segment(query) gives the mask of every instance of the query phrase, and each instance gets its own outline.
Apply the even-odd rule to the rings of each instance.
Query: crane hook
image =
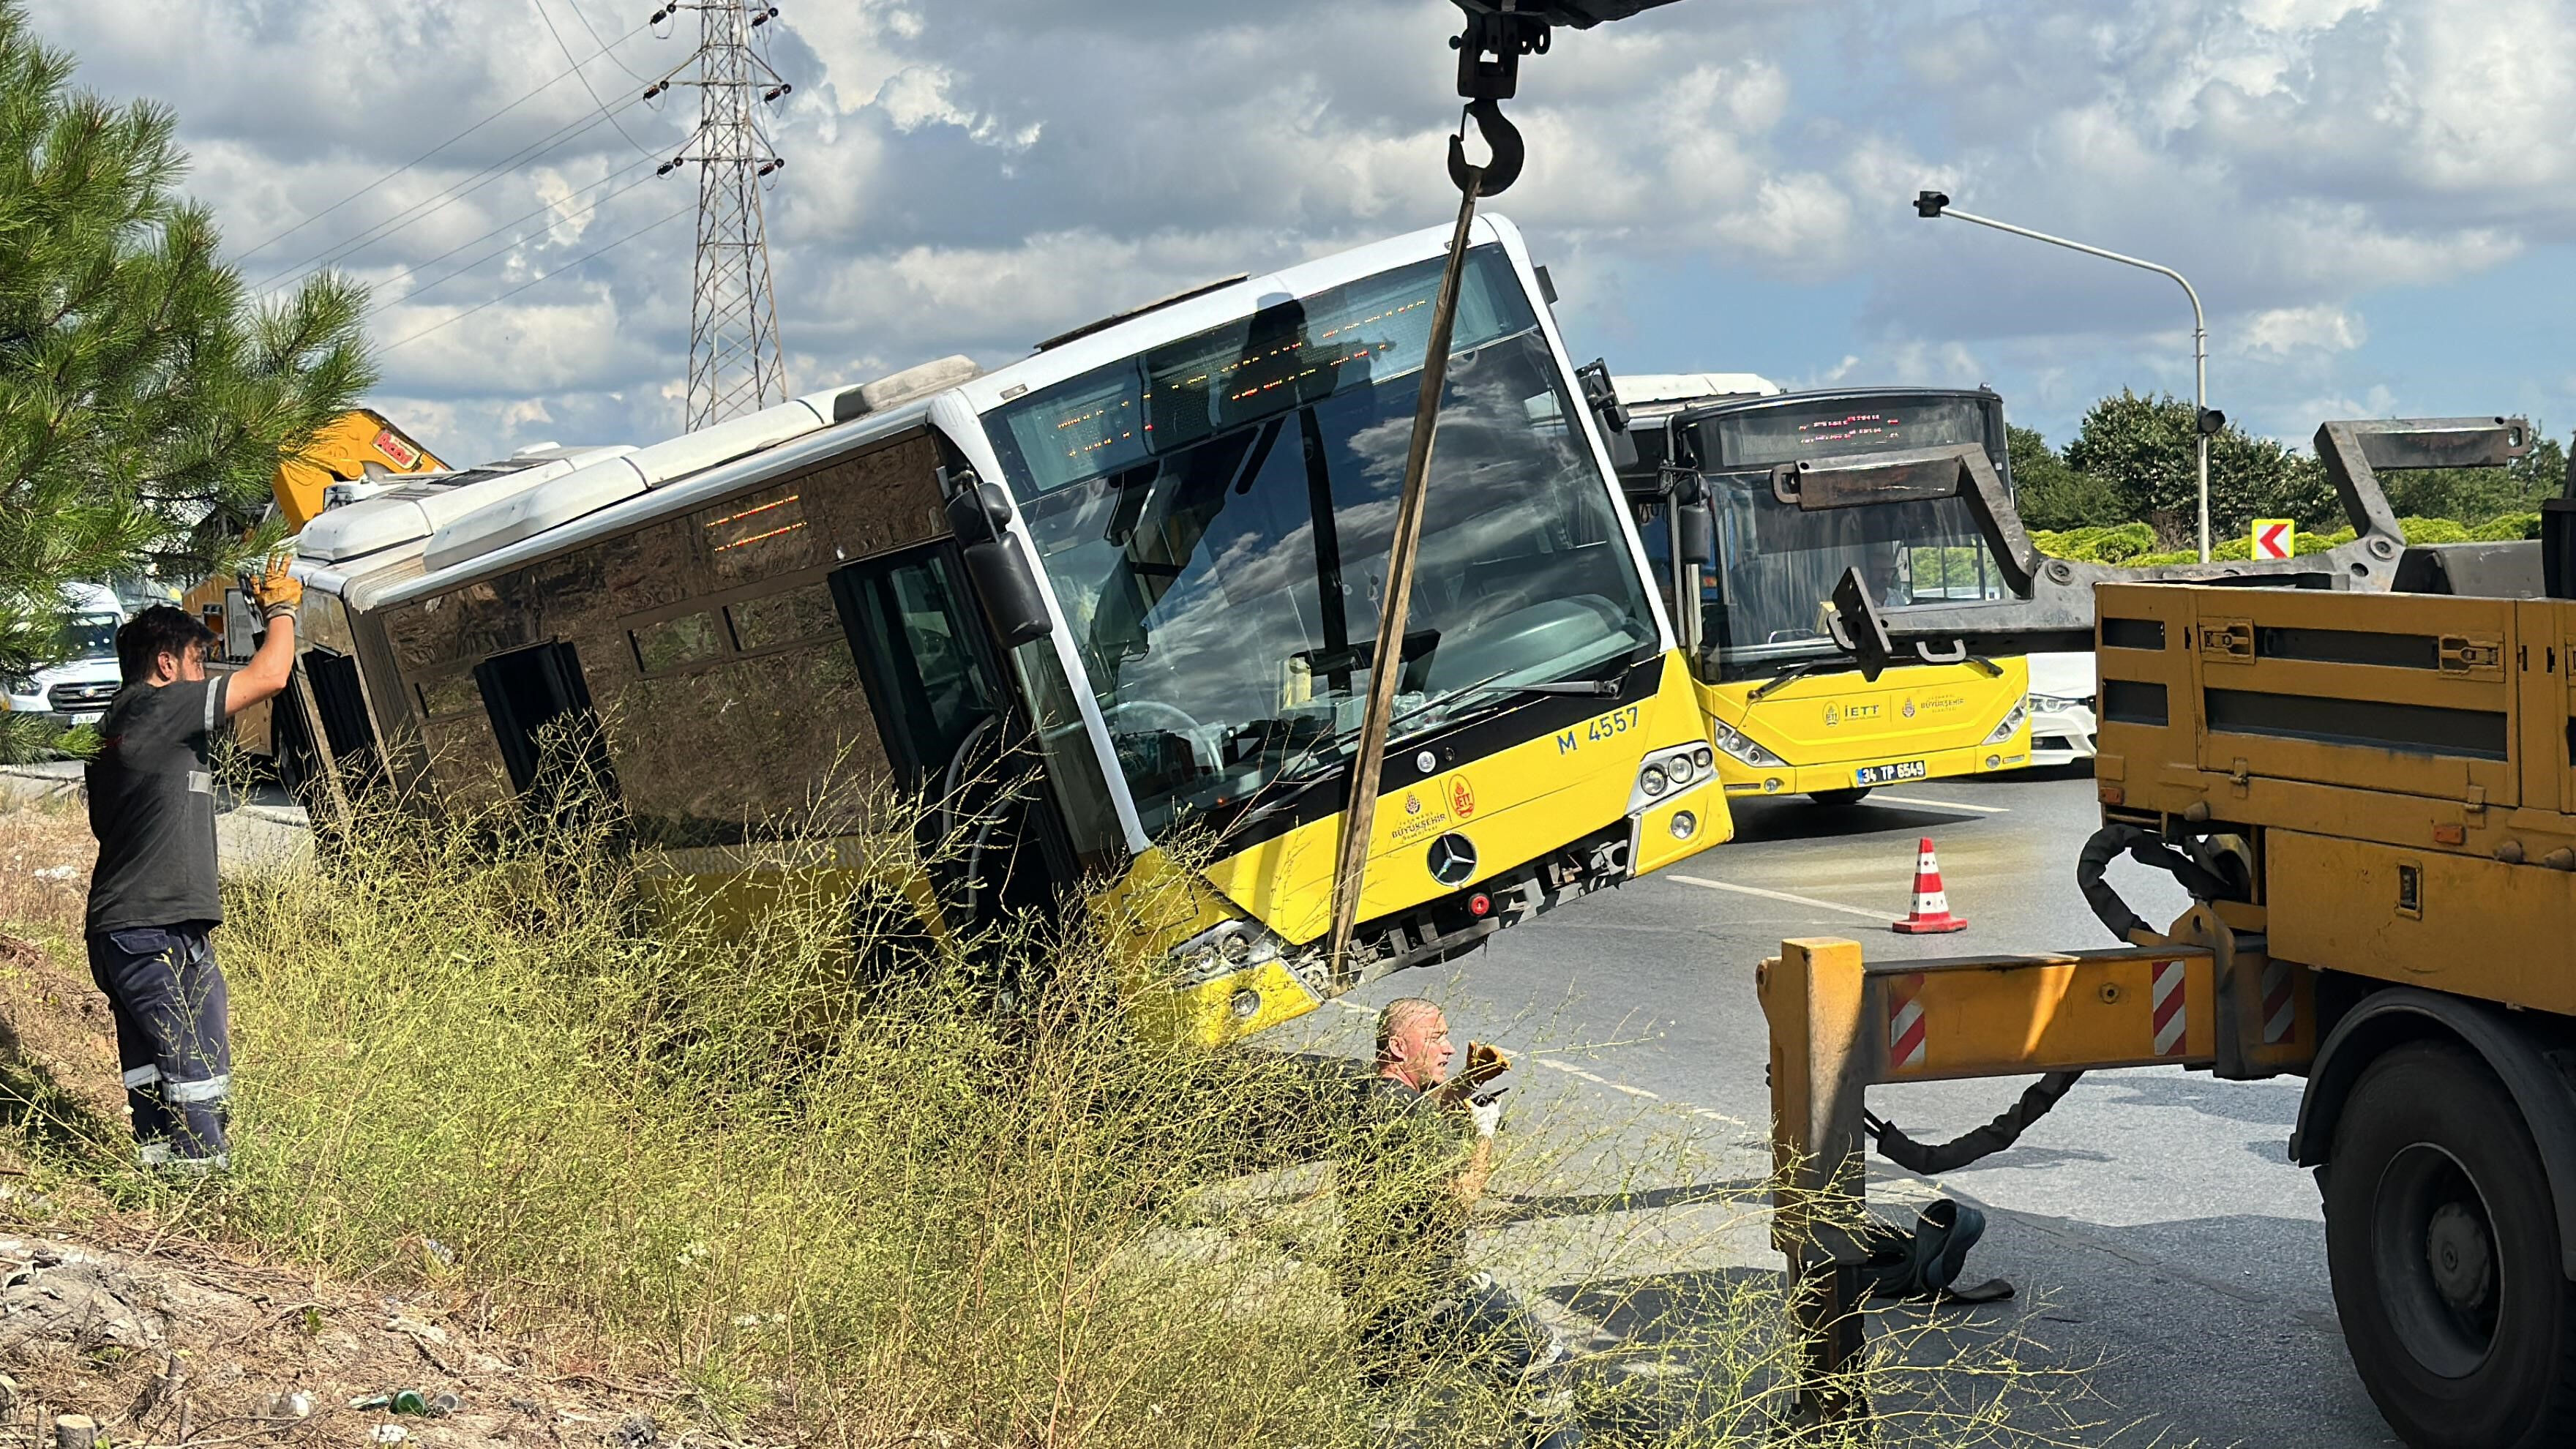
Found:
[[[1526,147],[1520,132],[1501,112],[1499,102],[1491,97],[1480,97],[1467,103],[1459,132],[1449,138],[1448,169],[1455,185],[1463,192],[1490,198],[1509,188],[1517,179],[1526,160]],[[1464,118],[1472,117],[1492,156],[1480,173],[1467,162],[1464,144]]]

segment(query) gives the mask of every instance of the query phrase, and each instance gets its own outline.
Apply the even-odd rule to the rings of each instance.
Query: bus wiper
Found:
[[[1802,661],[1793,665],[1748,693],[1746,700],[1748,704],[1755,702],[1799,679],[1823,672],[1851,672],[1857,667],[1852,660],[1838,656],[1828,656]]]
[[[1430,698],[1389,718],[1388,736],[1391,741],[1401,726],[1420,717],[1491,689],[1512,670],[1504,670]],[[1534,693],[1615,697],[1622,689],[1619,680],[1567,679],[1518,683],[1493,691],[1499,694]],[[1337,732],[1316,742],[1304,759],[1280,772],[1272,782],[1278,785],[1295,785],[1341,760],[1339,753],[1326,753],[1351,737],[1349,732]]]

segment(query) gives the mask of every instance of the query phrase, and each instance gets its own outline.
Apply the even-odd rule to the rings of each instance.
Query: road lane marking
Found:
[[[1671,881],[1704,888],[1747,895],[1843,913],[1884,923],[1888,916],[1882,911],[1867,909],[1790,893],[1667,872],[1663,878]]]
[[[2010,813],[2009,808],[1880,793],[1877,798],[1880,803],[1894,803],[1988,814]]]
[[[1538,1064],[1624,1094],[1649,1100],[1662,1100],[1660,1095],[1649,1090],[1608,1079],[1567,1063],[1537,1056],[1534,1060]]]

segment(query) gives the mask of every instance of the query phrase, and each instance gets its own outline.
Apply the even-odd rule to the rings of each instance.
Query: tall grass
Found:
[[[233,987],[235,1171],[185,1201],[206,1227],[348,1273],[424,1276],[480,1297],[502,1321],[692,1380],[704,1413],[787,1431],[806,1444],[1342,1446],[1517,1443],[1524,1402],[1454,1354],[1376,1376],[1345,1336],[1333,1265],[1338,1211],[1439,1165],[1387,1161],[1333,1076],[1276,1053],[1203,1051],[1146,1040],[1114,1009],[1119,972],[1083,921],[1028,923],[1007,939],[966,942],[924,936],[900,886],[927,874],[914,810],[881,798],[855,814],[879,825],[832,843],[765,845],[755,892],[672,891],[652,854],[619,852],[601,832],[527,830],[505,817],[428,821],[384,811],[335,834],[318,867],[233,880],[219,948]],[[1707,1161],[1655,1147],[1618,1166],[1620,1124],[1558,1124],[1514,1138],[1518,1181],[1574,1174],[1601,1186],[1569,1297],[1630,1334],[1582,1382],[1595,1445],[1766,1443],[1787,1410],[1795,1343],[1777,1276],[1739,1264],[1701,1273],[1710,1245],[1759,1223],[1758,1184],[1732,1183],[1661,1215],[1637,1189],[1702,1173]],[[1924,1340],[1920,1324],[1882,1335],[1869,1385],[1888,1418],[1877,1443],[1991,1441],[2030,1381],[2006,1347]]]

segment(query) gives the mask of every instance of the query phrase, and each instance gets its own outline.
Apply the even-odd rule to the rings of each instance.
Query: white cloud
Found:
[[[2554,0],[1980,0],[1923,8],[1849,0],[1698,1],[1557,39],[1508,109],[1530,140],[1530,169],[1502,206],[1531,231],[1598,332],[1615,341],[1676,306],[1754,290],[1813,287],[1850,315],[1852,380],[2010,381],[2041,402],[2110,380],[2188,386],[2169,283],[1952,224],[1922,224],[1905,204],[1918,186],[1944,187],[1963,205],[2169,262],[2203,289],[2231,394],[2370,402],[2363,300],[2378,288],[2440,285],[2576,237],[2576,9]],[[788,9],[768,43],[795,91],[773,114],[785,170],[767,205],[792,383],[819,386],[962,349],[998,362],[1060,327],[1196,282],[1443,220],[1454,203],[1439,158],[1455,114],[1450,8],[1433,0],[1319,0],[1283,8],[1184,0],[851,0]],[[688,329],[689,221],[693,175],[648,179],[689,127],[688,96],[627,108],[605,126],[526,0],[30,0],[38,29],[81,56],[83,84],[172,103],[203,195],[242,249],[299,226],[243,263],[253,279],[332,257],[384,289],[380,336],[392,342],[534,281],[537,285],[387,355],[387,391],[468,455],[548,434],[643,438],[674,425]],[[627,36],[641,16],[609,0],[545,0],[573,50],[620,41],[582,74],[615,104],[682,61],[690,33]],[[1762,339],[1724,335],[1703,365],[1766,368]],[[433,157],[420,153],[508,105],[507,113]]]
[[[2237,327],[2235,345],[2238,351],[2282,357],[2301,352],[2348,352],[2361,346],[2367,340],[2367,330],[2359,313],[2337,306],[2321,305],[2264,310],[2245,318]]]

